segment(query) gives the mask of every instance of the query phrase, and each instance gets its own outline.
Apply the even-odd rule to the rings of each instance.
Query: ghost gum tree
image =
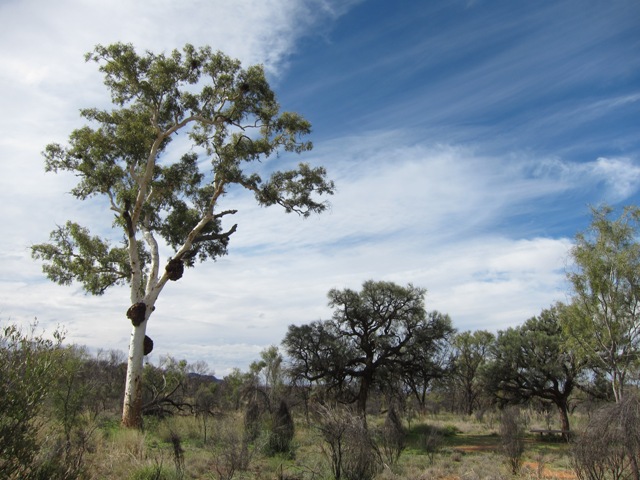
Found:
[[[636,206],[627,206],[613,219],[614,209],[608,205],[592,210],[592,221],[587,230],[576,235],[575,244],[571,251],[575,267],[567,274],[573,288],[572,314],[565,319],[563,326],[576,348],[589,362],[594,370],[605,373],[610,381],[613,394],[616,402],[621,402],[624,396],[625,387],[637,374],[640,368],[640,208]]]
[[[310,124],[297,113],[282,112],[261,66],[241,67],[240,62],[205,47],[197,49],[190,45],[169,54],[137,53],[131,44],[97,45],[85,58],[98,64],[114,105],[113,110],[83,109],[81,115],[89,124],[72,132],[67,145],[49,144],[44,152],[46,172],[69,171],[79,178],[71,193],[80,200],[103,196],[113,213],[113,228],[123,234],[122,241],[114,244],[109,239],[91,235],[87,229],[71,221],[53,231],[49,242],[32,246],[32,257],[43,261],[43,271],[52,281],[65,285],[77,280],[89,294],[100,295],[111,286],[129,284],[131,304],[126,313],[133,326],[130,345],[122,421],[125,426],[141,426],[143,356],[153,348],[153,342],[146,335],[146,327],[159,295],[169,280],[178,280],[186,267],[226,254],[229,240],[238,225],[223,226],[223,221],[238,211],[221,208],[219,204],[231,186],[249,189],[260,206],[280,205],[287,211],[305,216],[323,211],[328,205],[318,197],[334,193],[334,183],[327,179],[325,169],[301,163],[297,168],[273,173],[264,181],[256,171],[256,164],[282,151],[301,153],[313,146],[302,138],[310,132]],[[166,149],[178,133],[186,134],[189,140],[185,154],[178,158]],[[162,249],[172,253],[161,258]]]

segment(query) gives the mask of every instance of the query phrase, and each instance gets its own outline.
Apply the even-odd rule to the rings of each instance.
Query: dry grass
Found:
[[[499,452],[499,438],[496,433],[497,425],[486,414],[482,422],[473,417],[447,415],[429,416],[412,419],[407,446],[394,466],[387,466],[376,476],[377,480],[415,479],[468,480],[504,480],[511,478],[530,480],[571,480],[576,478],[570,467],[567,445],[561,442],[543,442],[532,436],[527,437],[522,469],[518,476],[512,477],[505,457]],[[115,422],[94,432],[92,451],[85,456],[89,479],[136,479],[153,478],[149,472],[162,470],[160,478],[171,480],[177,479],[170,436],[172,431],[180,436],[184,450],[184,479],[218,479],[216,465],[226,429],[232,426],[239,428],[242,424],[242,419],[230,416],[225,419],[211,419],[209,437],[205,445],[199,420],[192,417],[176,417],[155,422],[148,421],[144,432],[119,428]],[[248,469],[236,471],[232,479],[249,480],[299,480],[324,480],[330,478],[328,462],[323,452],[323,444],[318,430],[299,421],[296,425],[293,457],[266,457],[259,445],[255,445]],[[430,455],[423,447],[421,435],[431,431],[439,432],[442,443],[434,454]],[[383,418],[371,418],[371,424],[376,425],[382,422]]]

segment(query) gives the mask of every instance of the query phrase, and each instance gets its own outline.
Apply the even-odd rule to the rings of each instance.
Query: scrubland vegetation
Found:
[[[640,443],[640,404],[632,392],[621,403],[607,402],[581,392],[573,397],[571,418],[574,434],[568,443],[561,435],[530,433],[531,429],[561,429],[561,424],[552,404],[538,400],[500,408],[486,387],[478,393],[472,415],[467,415],[464,391],[451,375],[434,381],[423,405],[410,395],[396,395],[378,388],[370,396],[365,417],[325,389],[291,383],[277,347],[266,348],[246,373],[236,371],[221,381],[212,376],[203,362],[190,363],[166,357],[157,365],[145,365],[145,421],[142,430],[121,427],[121,400],[126,366],[123,353],[110,351],[90,355],[82,348],[64,345],[59,331],[49,340],[37,329],[26,333],[9,324],[2,329],[2,375],[0,439],[0,477],[11,479],[333,479],[428,479],[575,478],[587,480],[634,478]]]
[[[0,478],[15,479],[334,479],[338,480],[411,479],[575,478],[579,480],[640,480],[640,397],[637,389],[640,376],[640,245],[637,240],[640,223],[640,208],[630,207],[614,220],[608,207],[595,211],[591,229],[577,236],[573,255],[571,304],[554,304],[521,324],[493,333],[485,330],[457,332],[447,314],[426,310],[424,288],[381,281],[364,281],[361,291],[332,289],[327,297],[334,311],[331,319],[290,326],[280,347],[266,347],[245,373],[237,369],[223,379],[214,378],[206,364],[165,357],[156,365],[147,362],[142,370],[141,419],[132,429],[122,412],[127,366],[124,353],[103,350],[91,355],[82,347],[64,344],[64,332],[23,331],[11,324],[3,325],[0,342]]]

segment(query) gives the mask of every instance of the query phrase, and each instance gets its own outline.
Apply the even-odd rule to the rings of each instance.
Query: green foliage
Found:
[[[569,430],[568,409],[569,398],[584,372],[585,365],[568,346],[561,327],[562,319],[569,314],[570,308],[562,304],[557,305],[542,311],[538,317],[533,317],[518,327],[500,331],[492,350],[492,360],[485,370],[485,379],[487,388],[501,403],[523,403],[535,398],[552,402],[559,410],[562,429]]]
[[[81,416],[82,412],[98,399],[94,396],[95,388],[95,381],[88,376],[88,370],[90,366],[88,354],[82,349],[75,347],[68,347],[60,350],[56,362],[61,370],[56,379],[55,389],[52,393],[53,412],[62,425],[67,443],[70,443],[72,430],[80,425],[83,420]]]
[[[148,465],[135,469],[128,478],[128,480],[175,480],[176,478],[174,474],[168,468],[164,467],[160,464],[154,465]]]
[[[203,429],[203,443],[207,443],[207,435],[208,419],[214,414],[214,410],[218,403],[215,393],[215,385],[206,386],[202,384],[196,392],[194,400],[195,400],[195,414],[201,418]]]
[[[280,454],[293,455],[292,443],[295,432],[294,422],[287,404],[284,400],[281,400],[277,409],[272,415],[270,431],[266,448],[269,454]]]
[[[503,453],[506,457],[512,472],[515,475],[519,473],[522,463],[522,457],[525,449],[524,440],[524,422],[517,407],[509,406],[503,410],[500,419],[500,426],[501,448]]]
[[[390,282],[366,281],[359,293],[350,289],[338,290],[334,289],[329,292],[329,306],[335,309],[332,320],[314,322],[301,326],[291,325],[283,342],[292,363],[291,373],[294,378],[303,378],[315,382],[321,382],[329,388],[339,392],[349,401],[357,400],[360,413],[364,415],[369,392],[375,386],[396,384],[399,378],[422,378],[421,374],[431,372],[434,361],[440,351],[440,342],[453,331],[448,316],[438,314],[426,315],[424,304],[425,290],[410,285],[403,287]],[[412,370],[414,375],[402,376]]]
[[[288,212],[296,211],[304,216],[325,210],[326,205],[314,197],[333,193],[333,183],[326,180],[326,170],[302,164],[296,169],[274,172],[266,181],[255,171],[245,171],[248,164],[274,154],[280,149],[296,152],[310,150],[311,144],[300,139],[310,132],[310,124],[298,114],[281,111],[260,65],[243,69],[239,62],[209,48],[186,45],[181,53],[176,49],[169,55],[151,53],[137,54],[131,44],[118,44],[96,47],[85,59],[98,63],[116,108],[112,110],[84,109],[80,114],[90,124],[71,133],[68,146],[49,144],[44,151],[46,171],[71,171],[80,179],[71,192],[82,200],[98,195],[106,196],[116,217],[115,225],[125,230],[125,246],[112,248],[106,240],[90,236],[86,230],[71,222],[52,233],[51,243],[32,246],[33,257],[44,261],[44,271],[51,280],[64,285],[76,279],[89,293],[100,294],[110,286],[131,281],[131,269],[143,269],[154,260],[142,251],[140,266],[126,253],[129,248],[139,249],[134,238],[140,229],[163,238],[187,265],[192,265],[195,257],[202,261],[225,254],[229,238],[235,228],[223,233],[220,218],[236,211],[214,212],[217,199],[234,183],[253,192],[260,206],[279,204]],[[174,134],[185,130],[192,143],[192,151],[177,159],[166,158],[166,149]],[[210,171],[201,170],[202,155],[210,158]],[[148,246],[153,254],[154,245],[151,240]]]
[[[575,245],[571,252],[575,265],[568,275],[574,292],[572,315],[562,324],[578,351],[597,369],[606,372],[610,380],[616,401],[620,401],[630,376],[638,372],[640,365],[640,332],[638,328],[637,313],[640,307],[640,243],[638,239],[640,232],[640,207],[626,207],[616,220],[611,218],[613,208],[603,207],[592,211],[592,222],[587,231],[577,234]]]
[[[451,430],[436,427],[432,425],[422,424],[415,427],[411,432],[414,437],[417,438],[417,445],[422,453],[423,452],[428,456],[430,464],[434,463],[436,455],[440,452],[445,442],[445,437],[455,435],[455,433],[451,434]]]
[[[284,381],[283,358],[277,346],[273,345],[261,351],[260,354],[261,360],[252,362],[249,368],[250,374],[254,376],[253,388],[260,389],[267,401],[267,408],[270,410],[276,408],[277,401],[281,396],[283,392],[285,382]]]
[[[457,388],[461,391],[463,410],[470,416],[478,405],[479,398],[483,392],[484,386],[482,379],[483,369],[490,357],[490,350],[495,340],[494,334],[484,330],[479,330],[474,332],[468,331],[457,334],[453,339],[454,355],[452,377]]]
[[[439,431],[446,437],[451,437],[456,435],[460,433],[460,432],[459,428],[455,425],[449,424],[445,424]]]
[[[53,339],[48,339],[41,335],[35,335],[36,323],[28,333],[24,333],[15,325],[4,325],[0,331],[0,407],[0,477],[8,479],[24,479],[35,478],[38,473],[38,467],[34,460],[40,449],[38,434],[39,422],[38,417],[55,380],[58,366],[56,362],[57,354],[63,335],[59,330],[54,332]]]
[[[494,451],[499,445],[499,436],[490,434],[492,426],[478,423],[466,416],[459,418],[450,415],[430,415],[426,426],[426,417],[419,417],[405,440],[407,447],[392,466],[387,454],[382,432],[383,428],[395,432],[401,420],[393,413],[386,419],[372,414],[366,423],[352,410],[331,409],[331,418],[316,417],[310,426],[297,421],[291,445],[295,445],[295,460],[287,453],[268,457],[272,418],[269,411],[263,410],[258,438],[250,443],[242,428],[242,416],[234,410],[233,402],[216,404],[216,413],[211,419],[210,435],[206,444],[202,438],[199,396],[213,394],[215,399],[224,388],[224,383],[207,383],[204,378],[188,377],[181,394],[183,400],[195,408],[167,418],[145,417],[144,432],[122,428],[114,417],[115,411],[104,411],[98,392],[107,391],[100,383],[110,381],[109,365],[117,366],[123,357],[117,354],[100,352],[96,359],[91,357],[80,347],[57,347],[52,357],[56,370],[33,425],[36,436],[36,450],[31,474],[20,475],[16,478],[54,479],[99,478],[154,478],[167,479],[190,478],[329,478],[328,471],[333,458],[339,461],[341,478],[419,478],[428,475],[440,478],[485,472],[488,465],[496,472],[500,463]],[[87,394],[83,401],[75,401],[71,395],[67,407],[72,415],[75,407],[83,412],[74,420],[70,414],[72,455],[68,455],[64,427],[64,394],[68,385]],[[558,462],[559,452],[569,449],[566,443],[553,443],[553,453],[546,442],[536,440],[535,445],[527,445],[527,454],[533,448],[546,450],[547,465]],[[169,380],[172,371],[207,371],[204,367],[168,358],[161,368]],[[459,453],[458,447],[482,446],[482,452]],[[330,440],[336,448],[336,457],[331,457]],[[626,413],[622,425],[633,425]],[[382,460],[391,467],[381,472]],[[83,431],[89,434],[81,445]],[[267,404],[258,396],[263,409]],[[303,408],[293,401],[294,408]]]
[[[393,381],[389,381],[387,389],[390,393],[405,390],[399,387],[403,385],[413,393],[421,408],[425,408],[428,394],[434,382],[447,378],[451,372],[451,341],[455,331],[449,316],[437,311],[427,312],[425,320],[414,329],[412,337],[403,350],[404,357],[399,364],[399,369],[391,369],[389,373],[392,378],[397,375],[399,382],[394,386]]]
[[[81,282],[87,292],[96,295],[102,295],[110,286],[126,283],[130,277],[131,273],[127,248],[117,247],[111,247],[110,243],[95,236],[90,236],[89,231],[73,222],[68,221],[65,226],[59,227],[50,234],[51,243],[32,246],[33,259],[44,260],[43,272],[53,281],[62,285],[70,285],[74,279]]]

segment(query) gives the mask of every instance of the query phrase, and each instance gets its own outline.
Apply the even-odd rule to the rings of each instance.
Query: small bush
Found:
[[[174,476],[169,470],[164,468],[161,463],[154,465],[147,465],[139,468],[135,470],[128,478],[128,480],[174,480]]]
[[[506,456],[512,472],[515,476],[519,472],[522,464],[522,456],[524,452],[524,425],[523,420],[520,415],[520,411],[515,407],[508,407],[503,410],[500,421],[500,426],[501,448],[504,455]]]
[[[444,443],[444,437],[439,430],[435,429],[429,429],[428,431],[421,434],[420,437],[420,446],[427,455],[431,464],[434,463],[436,454],[440,451]]]
[[[230,418],[216,421],[215,429],[217,433],[213,447],[214,469],[219,480],[231,480],[237,471],[244,471],[248,470],[254,453],[256,449],[256,445],[250,446],[247,438],[242,431],[242,427],[238,428],[236,423],[233,418]]]
[[[176,476],[177,480],[182,480],[184,477],[185,466],[184,451],[182,447],[182,441],[180,437],[176,432],[172,432],[170,438],[171,443],[172,447],[173,458],[176,471]]]
[[[323,450],[330,463],[330,467],[333,477],[337,480],[371,480],[381,469],[382,465],[380,455],[363,419],[347,410],[333,409],[322,406],[318,410],[318,429],[325,443]]]
[[[273,416],[267,444],[267,453],[271,455],[274,454],[292,454],[292,443],[295,431],[293,419],[290,413],[288,406],[284,400],[279,403],[279,407]]]
[[[347,434],[346,450],[343,459],[342,472],[345,480],[372,480],[381,469],[381,458],[374,442],[363,420],[355,417],[350,425]]]
[[[54,332],[54,341],[35,335],[35,323],[30,332],[25,334],[15,325],[4,326],[0,328],[0,419],[0,479],[19,479],[30,478],[38,467],[34,461],[41,447],[37,434],[42,423],[38,418],[45,399],[51,391],[57,372],[56,356],[64,336],[58,331]]]
[[[585,430],[578,435],[572,447],[572,464],[579,480],[616,480],[630,478],[637,478],[637,470],[640,463],[640,398],[633,396],[629,396],[619,403],[608,405],[598,410],[591,418]]]
[[[445,424],[441,429],[441,433],[446,437],[451,437],[456,435],[460,433],[461,432],[459,428],[455,425],[449,424]]]
[[[247,441],[252,442],[258,438],[260,434],[262,426],[262,410],[256,402],[251,402],[247,407],[244,418],[245,437]]]
[[[382,451],[386,460],[390,465],[394,465],[398,460],[405,447],[406,433],[396,409],[392,406],[388,411],[382,430],[381,439]]]

